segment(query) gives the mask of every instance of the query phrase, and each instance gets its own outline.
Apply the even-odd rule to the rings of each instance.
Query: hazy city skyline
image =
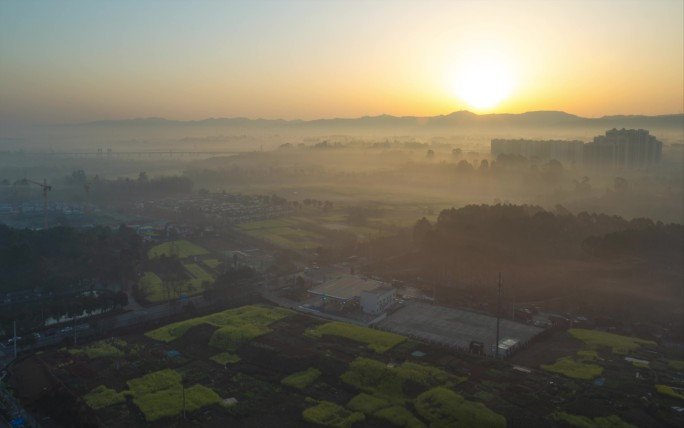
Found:
[[[311,119],[385,114],[427,116],[465,110],[481,113],[517,113],[536,110],[562,110],[585,117],[621,114],[667,114],[684,112],[684,4],[678,0],[642,1],[514,2],[491,1],[417,2],[315,2],[311,1],[203,2],[0,2],[0,121],[1,125],[67,123],[155,116],[184,120],[237,116],[273,119]]]

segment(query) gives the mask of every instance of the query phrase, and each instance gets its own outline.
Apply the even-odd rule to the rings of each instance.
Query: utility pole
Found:
[[[17,354],[17,344],[16,325],[16,320],[14,320],[13,323],[13,333],[14,339],[13,343],[14,357],[16,360]]]
[[[186,417],[186,407],[185,388],[185,381],[184,378],[181,382],[182,386],[182,390],[183,408],[183,418],[185,421]]]
[[[499,272],[498,280],[497,293],[497,307],[496,330],[495,356],[498,360],[499,356],[499,351],[500,329],[500,324],[501,302],[502,287],[501,278],[501,273]]]

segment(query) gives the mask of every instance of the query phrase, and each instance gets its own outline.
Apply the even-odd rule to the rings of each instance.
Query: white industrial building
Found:
[[[381,314],[394,304],[396,297],[396,289],[388,285],[383,285],[372,290],[366,291],[362,291],[360,295],[360,304],[364,313],[375,315]]]

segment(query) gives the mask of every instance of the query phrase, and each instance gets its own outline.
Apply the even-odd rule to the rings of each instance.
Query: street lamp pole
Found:
[[[501,273],[499,272],[498,282],[497,297],[497,307],[496,330],[495,356],[498,360],[499,356],[499,351],[500,329],[500,324],[501,302],[501,291],[502,286],[501,281]]]

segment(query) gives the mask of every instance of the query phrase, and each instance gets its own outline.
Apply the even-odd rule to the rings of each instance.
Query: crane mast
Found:
[[[48,204],[47,202],[48,192],[52,190],[52,186],[47,184],[47,181],[44,177],[43,183],[42,183],[27,179],[22,180],[24,183],[28,183],[36,185],[41,187],[42,189],[43,208],[44,218],[43,226],[46,231],[48,227]]]

